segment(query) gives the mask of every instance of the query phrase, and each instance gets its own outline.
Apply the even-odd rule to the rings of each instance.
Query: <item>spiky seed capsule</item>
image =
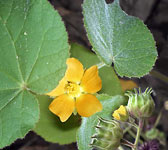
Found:
[[[129,98],[127,106],[127,108],[130,114],[136,117],[137,118],[143,118],[150,117],[152,115],[155,105],[153,100],[151,96],[152,91],[153,90],[148,88],[145,90],[146,91],[142,93],[140,89],[139,90],[139,94],[135,89],[135,93],[129,92],[128,92],[124,95],[127,95]]]
[[[165,143],[166,141],[166,137],[164,133],[165,132],[162,132],[155,128],[151,128],[153,129],[148,130],[145,134],[146,137],[151,140],[156,139],[160,139],[158,140],[163,142],[161,143]]]
[[[92,147],[97,149],[100,150],[115,150],[119,147],[120,143],[120,141],[123,137],[123,131],[120,127],[119,123],[117,121],[113,120],[107,120],[100,118],[99,117],[99,122],[96,127],[96,134],[92,136],[93,141],[92,139],[91,145]]]

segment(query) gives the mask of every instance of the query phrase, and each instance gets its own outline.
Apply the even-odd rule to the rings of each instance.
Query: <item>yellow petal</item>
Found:
[[[115,110],[112,116],[117,120],[120,120],[120,116],[117,111],[118,110]]]
[[[120,79],[120,83],[122,87],[122,89],[123,91],[130,90],[134,88],[137,88],[138,86],[134,81],[130,80],[126,80]]]
[[[65,85],[67,82],[66,78],[65,77],[63,78],[62,79],[59,83],[59,84],[55,89],[48,93],[45,94],[52,97],[55,97],[61,95],[65,93]]]
[[[126,116],[127,112],[126,113],[126,109],[122,104],[119,109],[116,111],[120,114]]]
[[[82,78],[84,71],[83,66],[77,59],[73,58],[68,58],[66,64],[67,62],[67,69],[65,74],[65,78],[66,77],[68,81],[75,82],[80,82]]]
[[[122,105],[118,108],[120,109],[115,110],[112,116],[117,120],[124,121],[124,122],[127,121],[129,116],[128,117],[128,113],[127,110],[125,106]]]
[[[84,117],[88,117],[102,110],[102,105],[96,97],[96,96],[89,94],[85,94],[81,95],[81,96],[77,98],[76,103],[76,107],[77,111],[79,114],[80,115]]]
[[[83,91],[87,92],[88,93],[95,93],[99,91],[102,87],[102,82],[98,74],[98,70],[97,66],[93,66],[91,67],[85,71],[84,75],[82,79],[81,86],[83,87]]]
[[[71,115],[74,110],[75,106],[75,102],[74,99],[72,99],[65,94],[64,94],[60,96],[56,98],[55,98],[49,106],[49,110],[56,115],[59,116],[60,120],[63,122],[65,122]]]

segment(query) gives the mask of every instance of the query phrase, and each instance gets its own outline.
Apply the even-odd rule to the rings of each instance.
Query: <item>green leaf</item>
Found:
[[[12,91],[8,90],[9,91],[5,90],[5,92],[0,91],[0,95],[2,92],[2,96],[0,96],[1,100],[9,100],[3,105],[1,105],[0,110],[0,146],[1,148],[12,143],[13,141],[19,137],[24,137],[27,132],[32,128],[34,127],[35,121],[36,123],[39,117],[39,113],[38,104],[36,99],[35,96],[26,91],[19,91],[12,94],[14,95],[9,98],[9,96],[5,97],[5,94],[11,94]]]
[[[123,94],[122,91],[122,90],[119,79],[118,78],[112,67],[104,66],[106,67],[101,68],[99,71],[100,76],[102,80],[102,88],[100,92],[101,93],[105,93],[111,96],[120,95],[118,94]]]
[[[39,111],[37,99],[32,93],[36,93],[43,94],[53,89],[57,85],[59,80],[63,77],[66,67],[65,61],[69,56],[68,47],[68,40],[64,25],[58,13],[52,7],[47,0],[1,0],[0,3],[0,74],[0,148],[8,145],[18,138],[23,138],[28,131],[34,127],[39,118]]]
[[[114,67],[117,72],[120,76],[135,77],[140,77],[148,73],[152,68],[154,64],[157,57],[157,53],[154,40],[152,35],[148,29],[143,23],[142,21],[137,18],[132,16],[128,16],[125,12],[122,11],[119,5],[119,0],[115,0],[112,4],[106,4],[105,0],[84,0],[83,8],[84,22],[88,37],[93,47],[93,49],[99,57],[106,65],[110,65],[114,62]]]
[[[100,62],[97,56],[92,52],[88,49],[83,46],[76,43],[71,43],[71,50],[70,48],[71,57],[75,57],[76,58],[82,63],[85,68],[88,68],[92,66],[93,65],[99,64]]]
[[[102,88],[100,92],[101,93],[105,93],[112,96],[120,94],[122,94],[122,91],[121,86],[119,80],[112,67],[105,66],[99,69],[99,74],[102,80]],[[80,45],[75,43],[74,43],[72,44],[71,45],[71,57],[75,57],[75,58],[79,59],[86,69],[94,65],[101,63],[96,55],[87,49]]]
[[[80,119],[81,118],[72,115],[65,123],[62,123],[58,117],[49,111],[48,107],[52,100],[48,97],[46,96],[39,96],[36,98],[38,98],[40,105],[40,119],[38,123],[36,125],[36,129],[35,127],[34,131],[41,136],[46,140],[50,142],[52,142],[62,144],[68,144],[76,141],[76,132],[79,127]]]
[[[126,104],[126,101],[123,96],[119,96],[119,95],[112,97],[113,96],[102,95],[97,96],[97,97],[101,102],[103,106],[103,108],[102,112],[97,113],[94,115],[88,118],[82,118],[82,123],[77,134],[77,141],[78,149],[81,150],[89,150],[93,149],[88,145],[90,144],[92,139],[91,138],[95,133],[95,126],[97,125],[98,121],[98,116],[108,120],[112,119],[112,112],[118,108],[121,104]]]

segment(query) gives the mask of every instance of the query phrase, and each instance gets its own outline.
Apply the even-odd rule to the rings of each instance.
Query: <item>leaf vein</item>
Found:
[[[63,50],[65,49],[59,49],[61,50],[54,53],[47,55],[45,55],[38,58],[41,59],[46,57],[49,57],[53,55],[55,55],[59,53]]]
[[[139,59],[147,57],[151,57],[151,55],[146,55],[148,56],[144,56],[133,58],[135,57],[130,58],[126,58],[122,57],[117,58],[117,59],[124,60],[130,60]]]
[[[63,67],[56,70],[56,71],[51,73],[39,78],[40,79],[37,79],[29,83],[29,85],[35,82],[37,82],[37,81],[42,79],[48,76],[56,73],[60,70],[65,69]]]
[[[18,83],[20,82],[15,78],[9,74],[5,71],[0,69],[0,73],[1,72],[5,74],[11,79],[14,81],[16,81]]]
[[[129,50],[129,51],[141,49],[148,49],[153,47],[151,46],[149,47],[145,47],[132,49],[125,49],[120,50],[120,52],[115,55],[114,58],[115,58],[119,55],[124,51],[128,51]]]
[[[7,22],[11,14],[14,2],[14,0],[12,0],[11,8],[10,9],[9,14],[6,19],[6,20],[3,21]]]
[[[1,91],[14,90],[21,88],[19,87],[15,87],[17,88],[12,88],[4,89],[0,89],[0,93]]]
[[[7,102],[4,106],[0,108],[0,112],[8,105],[13,101],[16,97],[17,96],[20,94],[21,90],[20,89],[17,93],[16,91],[16,95],[15,95],[10,99],[11,100]]]
[[[16,48],[13,37],[12,37],[11,33],[10,33],[8,28],[6,24],[5,23],[3,24],[6,29],[7,32],[11,40],[11,44],[13,45],[15,52],[16,58],[18,56],[17,53]],[[16,63],[17,62],[19,73],[20,71],[20,75],[22,82],[23,80],[23,78],[21,70],[19,61],[17,59]],[[0,16],[1,18],[2,20],[2,16]]]
[[[41,44],[38,50],[37,56],[31,70],[26,80],[27,83],[30,78],[33,71],[34,70],[36,65],[38,61],[41,50],[42,47],[44,42],[45,37],[44,39],[46,33],[47,33],[48,30],[44,33]]]

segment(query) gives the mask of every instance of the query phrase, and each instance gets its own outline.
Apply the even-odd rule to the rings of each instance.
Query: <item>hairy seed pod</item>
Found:
[[[165,144],[166,140],[166,137],[164,133],[164,132],[159,131],[157,128],[153,128],[151,129],[147,131],[146,130],[145,136],[149,139],[151,140],[156,139],[160,139],[158,140],[163,142],[162,143],[164,142]]]
[[[141,93],[141,91],[139,88],[139,94],[135,89],[135,93],[130,92],[130,91],[125,94],[126,95],[129,97],[128,104],[127,103],[127,108],[129,112],[131,115],[136,117],[137,118],[143,118],[150,117],[152,115],[155,105],[153,100],[151,96],[152,90],[147,88],[145,91],[146,92]]]
[[[91,145],[92,147],[97,149],[100,150],[115,150],[119,147],[120,143],[120,141],[123,137],[123,131],[120,127],[119,123],[117,121],[113,120],[107,120],[100,118],[99,117],[99,122],[96,127],[96,134],[92,136],[92,140],[93,138]]]

